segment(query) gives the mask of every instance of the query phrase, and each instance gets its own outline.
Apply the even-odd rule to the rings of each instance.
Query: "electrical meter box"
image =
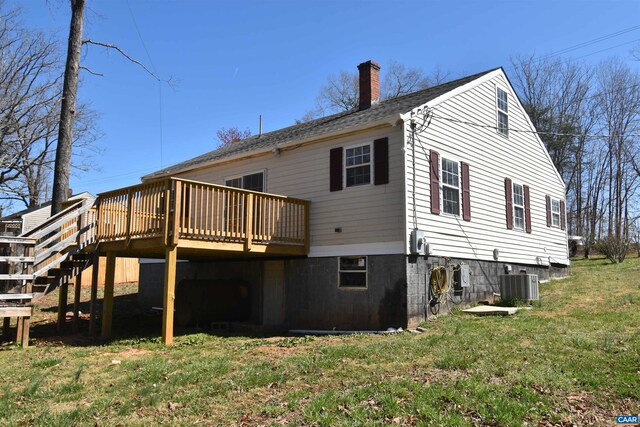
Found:
[[[466,288],[470,288],[470,272],[468,264],[459,264],[454,270],[454,286],[459,289]]]

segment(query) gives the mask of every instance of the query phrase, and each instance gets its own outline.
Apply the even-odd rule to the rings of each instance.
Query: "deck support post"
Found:
[[[163,314],[162,337],[163,342],[165,345],[169,345],[173,344],[174,303],[175,299],[176,264],[177,256],[177,246],[170,246],[166,248],[164,280],[164,295]]]
[[[17,334],[16,341],[20,341],[22,348],[27,348],[29,343],[30,320],[30,316],[26,316],[18,318],[19,323],[18,324]]]
[[[99,275],[99,271],[100,255],[99,250],[96,249],[93,255],[92,268],[91,294],[90,299],[90,310],[89,331],[89,335],[91,336],[95,335],[96,331],[95,331],[97,315],[97,292]]]
[[[67,306],[68,294],[68,284],[69,276],[65,275],[62,275],[59,280],[61,281],[59,292],[58,310],[57,317],[57,332],[63,332],[65,327],[66,319]]]
[[[72,332],[77,332],[79,328],[79,312],[80,314],[79,308],[81,297],[82,277],[82,273],[83,269],[79,268],[76,276],[74,280],[74,295],[72,328]]]
[[[9,335],[10,331],[10,320],[12,320],[8,317],[5,317],[3,320],[3,332],[2,339],[3,341],[6,340]]]
[[[113,302],[114,298],[115,265],[116,261],[115,253],[109,251],[107,254],[105,279],[103,305],[102,330],[101,337],[105,339],[110,338],[112,329]]]

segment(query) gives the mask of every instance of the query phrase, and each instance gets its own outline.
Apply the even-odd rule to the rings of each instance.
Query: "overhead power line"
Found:
[[[602,36],[596,38],[591,40],[574,45],[546,55],[543,55],[540,59],[545,59],[551,57],[556,56],[586,47],[590,46],[609,39],[617,37],[621,35],[629,33],[640,29],[640,25],[627,28]],[[615,46],[611,48],[618,47],[619,46]]]
[[[157,71],[145,42],[143,38],[132,9],[130,5],[129,0],[127,0],[127,6],[131,16],[134,26],[152,69],[157,76]],[[163,167],[163,131],[162,108],[162,82],[158,81],[159,99],[159,116],[160,150],[160,167]]]
[[[622,137],[640,137],[640,134],[633,133],[627,134],[588,134],[566,133],[549,132],[518,129],[507,127],[507,132],[536,134],[540,135],[561,136],[597,138]],[[476,123],[443,116],[435,115],[431,112],[430,117],[437,119],[455,123],[468,125],[483,128],[498,130],[497,126]]]
[[[547,59],[588,47],[601,42],[635,31],[640,30],[640,25],[630,27],[611,33],[562,49],[558,51],[543,55],[533,60],[536,62],[541,62]],[[577,59],[583,58],[589,56],[640,41],[640,39],[635,39],[630,41],[606,48],[580,56]],[[505,67],[505,70],[512,71],[515,67]]]

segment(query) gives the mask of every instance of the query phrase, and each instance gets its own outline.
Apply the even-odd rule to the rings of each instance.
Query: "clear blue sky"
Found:
[[[101,115],[98,124],[104,136],[97,143],[103,152],[94,159],[97,170],[71,177],[73,192],[89,191],[95,194],[139,182],[139,176],[214,149],[216,130],[234,126],[257,133],[259,114],[264,116],[264,132],[288,126],[314,104],[315,97],[329,74],[345,69],[355,71],[358,63],[372,58],[383,66],[391,60],[430,71],[437,65],[457,76],[501,66],[508,68],[511,55],[548,54],[640,25],[640,1],[607,0],[489,1],[335,1],[87,0],[85,38],[116,44],[164,78],[173,77],[177,84],[174,89],[160,83],[113,51],[94,46],[85,51],[82,64],[104,76],[98,77],[83,73],[79,96]],[[70,14],[68,0],[7,0],[7,6],[21,4],[25,26],[53,32],[54,36],[66,40]],[[638,70],[640,61],[633,60],[628,51],[640,42],[640,28],[569,51],[565,56],[596,62],[611,55],[618,55]]]

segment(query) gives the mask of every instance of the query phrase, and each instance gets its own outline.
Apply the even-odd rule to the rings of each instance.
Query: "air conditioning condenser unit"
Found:
[[[538,275],[534,274],[515,274],[511,275],[500,275],[500,284],[501,300],[515,300],[530,301],[539,300],[538,285]]]

